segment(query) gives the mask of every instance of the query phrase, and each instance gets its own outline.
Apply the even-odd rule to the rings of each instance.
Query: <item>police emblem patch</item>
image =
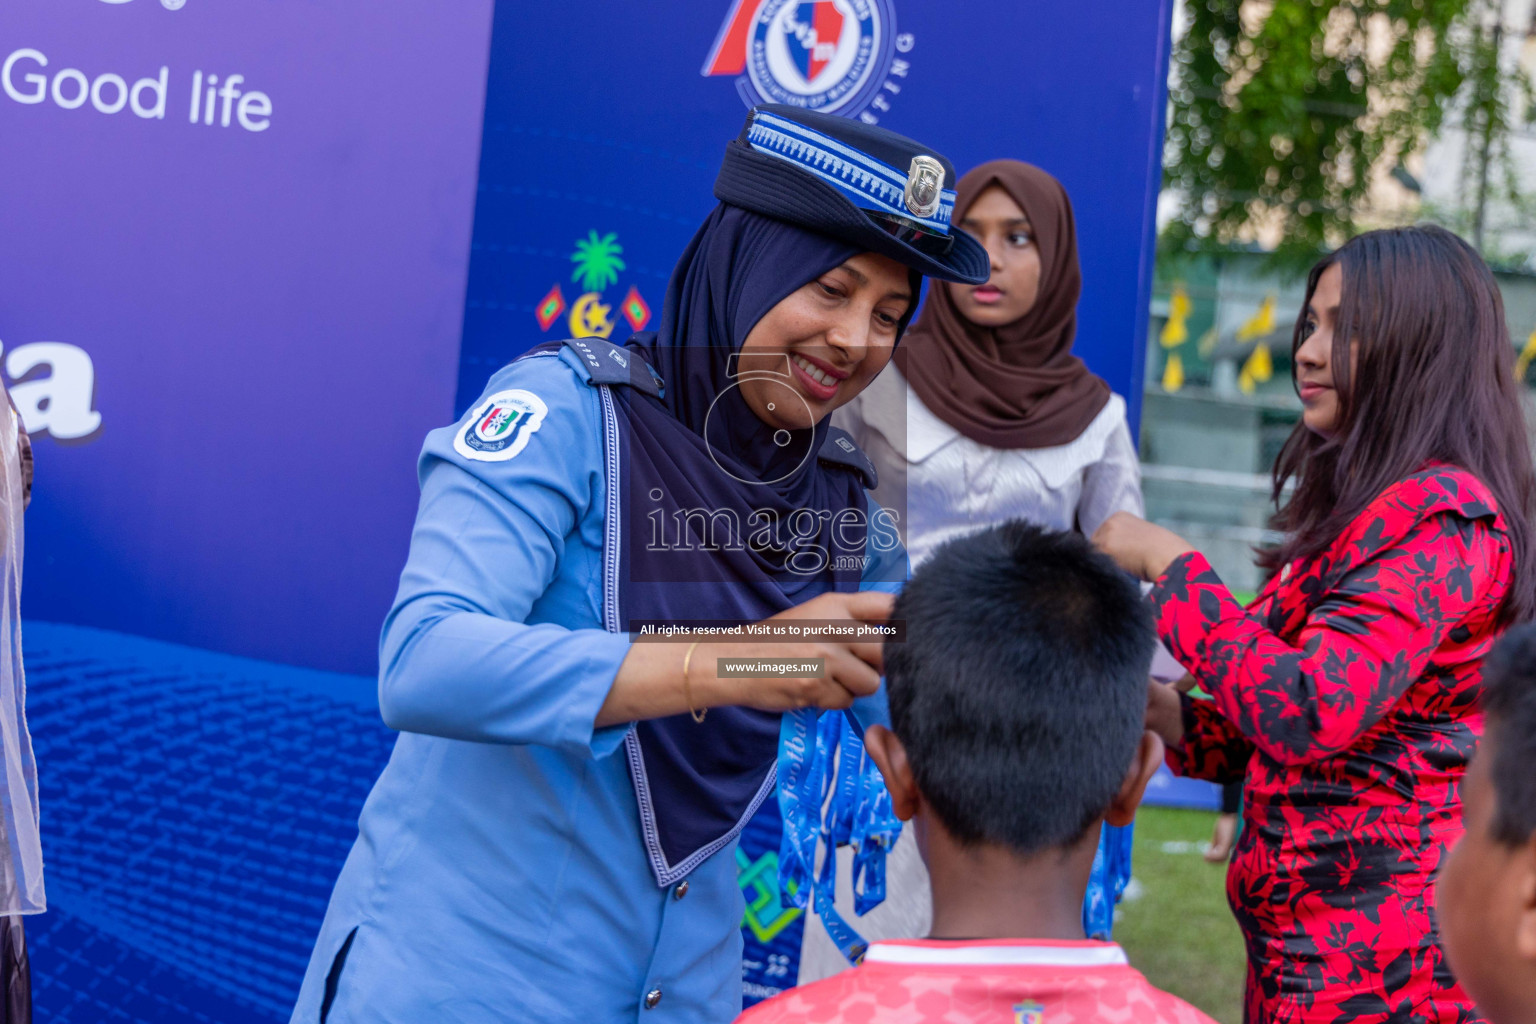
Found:
[[[530,438],[540,427],[547,414],[547,406],[538,396],[526,390],[514,389],[496,393],[479,404],[455,438],[454,447],[457,453],[467,459],[492,462],[509,460],[525,449]]]
[[[944,178],[943,166],[933,157],[920,155],[913,158],[910,165],[904,199],[905,207],[918,218],[931,218],[938,210]]]

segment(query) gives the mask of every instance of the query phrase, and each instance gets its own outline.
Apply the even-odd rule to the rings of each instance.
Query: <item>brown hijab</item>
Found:
[[[1015,160],[996,160],[977,167],[959,179],[953,223],[958,224],[979,194],[994,183],[1006,191],[1028,216],[1042,265],[1036,304],[1021,319],[997,328],[979,326],[962,317],[942,282],[931,288],[924,308],[897,351],[898,366],[927,409],[966,436],[988,447],[1010,449],[1053,447],[1074,441],[1106,405],[1112,391],[1072,353],[1081,280],[1073,214],[1068,196],[1059,181],[1040,168]]]

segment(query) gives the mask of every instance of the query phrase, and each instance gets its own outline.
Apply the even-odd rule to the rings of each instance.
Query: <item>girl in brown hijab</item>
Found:
[[[959,180],[954,222],[982,242],[991,259],[992,274],[983,286],[935,285],[887,370],[834,417],[874,462],[880,479],[876,497],[896,514],[914,567],[947,539],[1012,518],[1023,518],[1046,528],[1091,533],[1117,510],[1143,515],[1139,467],[1122,400],[1072,353],[1081,280],[1072,207],[1062,184],[1042,169],[1019,161],[1001,160],[980,165]],[[867,940],[922,937],[930,926],[927,877],[907,829],[889,864],[886,902],[855,923]],[[1085,933],[1107,938],[1116,900],[1129,875],[1130,830],[1106,827],[1084,911]],[[808,983],[846,966],[817,923],[808,923],[799,980]],[[1154,666],[1158,674],[1176,678],[1184,673],[1169,659]]]
[[[984,164],[960,179],[955,213],[962,226],[982,239],[992,259],[992,277],[983,285],[935,289],[902,350],[904,376],[921,401],[936,415],[969,439],[993,449],[1042,449],[1066,445],[1077,439],[1107,405],[1111,390],[1072,353],[1081,278],[1072,208],[1061,183],[1042,169],[1018,161],[1002,160]]]
[[[1018,161],[998,159],[972,170],[958,182],[955,222],[984,243],[993,271],[985,285],[936,285],[885,373],[843,410],[841,421],[877,466],[882,503],[898,512],[914,565],[950,537],[1017,516],[1051,529],[1078,529],[1088,535],[1117,510],[1142,513],[1139,466],[1126,421],[1124,402],[1072,352],[1081,284],[1073,211],[1063,186],[1043,169]]]

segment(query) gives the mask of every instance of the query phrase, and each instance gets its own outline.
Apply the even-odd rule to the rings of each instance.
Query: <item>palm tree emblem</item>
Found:
[[[590,230],[587,239],[577,241],[575,251],[570,258],[576,266],[572,278],[587,292],[600,292],[617,281],[618,272],[626,268],[621,256],[623,249],[617,242],[615,232],[599,237],[595,230]]]

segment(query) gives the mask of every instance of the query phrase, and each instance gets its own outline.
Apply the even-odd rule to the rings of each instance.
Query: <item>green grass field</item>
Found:
[[[1131,962],[1156,986],[1181,997],[1223,1024],[1242,1024],[1241,998],[1246,965],[1240,932],[1227,904],[1225,893],[1225,866],[1206,863],[1201,851],[1209,840],[1216,815],[1209,812],[1148,807],[1137,814],[1133,862],[1135,885],[1121,905],[1122,915],[1115,927],[1115,939],[1123,945]]]

